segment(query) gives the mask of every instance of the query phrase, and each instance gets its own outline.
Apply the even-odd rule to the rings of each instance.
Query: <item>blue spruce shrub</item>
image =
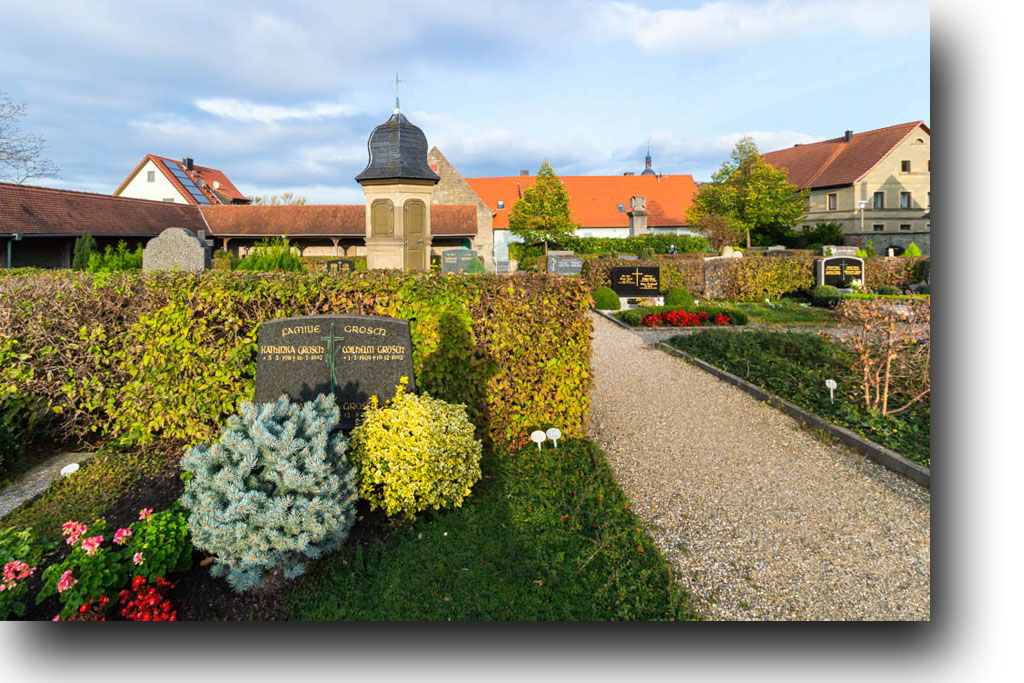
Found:
[[[193,447],[186,452],[181,464],[189,475],[181,502],[190,512],[189,523],[194,546],[216,555],[211,574],[224,577],[237,593],[256,587],[264,574],[282,568],[285,578],[292,579],[304,572],[304,561],[341,548],[354,521],[356,496],[355,471],[346,458],[346,441],[339,426],[340,411],[332,397],[320,394],[315,400],[300,405],[282,396],[274,403],[242,403],[239,414],[231,416],[217,443]]]

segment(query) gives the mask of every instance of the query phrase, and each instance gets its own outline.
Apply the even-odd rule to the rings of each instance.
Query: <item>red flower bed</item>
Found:
[[[655,327],[668,326],[677,327],[700,326],[708,322],[709,318],[708,314],[702,311],[695,314],[691,314],[681,310],[649,315],[643,318],[643,325],[649,327]],[[724,314],[718,313],[713,320],[714,325],[727,325],[731,324],[730,318]]]
[[[120,592],[121,602],[124,606],[121,613],[126,619],[134,621],[176,621],[176,613],[169,599],[164,596],[175,585],[161,577],[156,578],[153,586],[148,585],[144,577],[137,576],[133,579],[131,592],[127,589]]]

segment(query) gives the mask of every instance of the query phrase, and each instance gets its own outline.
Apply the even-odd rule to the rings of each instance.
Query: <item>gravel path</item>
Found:
[[[645,345],[639,336],[594,315],[593,362],[595,376],[591,435],[604,449],[622,487],[705,616],[714,620],[926,620],[930,618],[930,492],[838,444],[828,443],[802,429],[792,418],[677,358]]]

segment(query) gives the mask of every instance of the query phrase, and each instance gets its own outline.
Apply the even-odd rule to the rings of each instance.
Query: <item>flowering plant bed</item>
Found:
[[[678,306],[644,307],[616,312],[613,316],[629,325],[637,327],[682,327],[736,325],[745,325],[748,321],[747,315],[740,309],[731,307],[699,305],[688,307],[690,310],[683,310]]]
[[[664,313],[652,314],[643,318],[643,325],[647,327],[661,327],[665,326],[682,327],[702,326],[706,324],[723,325],[729,325],[733,322],[725,313],[718,313],[712,318],[704,311],[692,314],[686,312],[682,310],[677,310]]]

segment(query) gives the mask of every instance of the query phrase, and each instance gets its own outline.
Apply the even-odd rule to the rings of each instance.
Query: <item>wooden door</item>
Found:
[[[405,247],[405,269],[409,271],[421,271],[426,270],[426,208],[424,202],[417,200],[410,200],[404,205]]]
[[[393,205],[390,200],[377,200],[371,206],[371,236],[376,237],[389,237],[394,235],[394,218]]]

